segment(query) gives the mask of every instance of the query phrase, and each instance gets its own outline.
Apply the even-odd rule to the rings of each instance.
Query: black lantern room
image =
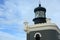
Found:
[[[40,6],[34,9],[35,17],[33,20],[35,24],[42,23],[46,23],[46,16],[45,12],[46,14],[46,10],[43,6],[42,8],[40,3],[39,5]]]

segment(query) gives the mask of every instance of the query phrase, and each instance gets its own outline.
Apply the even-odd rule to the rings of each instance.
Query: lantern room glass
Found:
[[[37,11],[35,14],[35,18],[41,17],[45,17],[44,12],[45,11]]]

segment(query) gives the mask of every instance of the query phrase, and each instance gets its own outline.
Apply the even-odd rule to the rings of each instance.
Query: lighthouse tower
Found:
[[[25,28],[24,29],[27,35],[26,39],[29,40],[60,40],[59,36],[60,34],[60,30],[55,23],[52,23],[49,18],[46,18],[46,8],[42,7],[40,3],[39,6],[34,9],[35,17],[33,20],[34,21],[34,25],[28,25],[28,22],[24,22],[25,26]]]

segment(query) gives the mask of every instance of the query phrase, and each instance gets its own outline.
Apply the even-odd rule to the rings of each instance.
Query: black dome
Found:
[[[42,11],[46,12],[46,10],[43,6],[42,8],[40,4],[39,7],[35,8],[34,11],[34,12],[38,11]]]

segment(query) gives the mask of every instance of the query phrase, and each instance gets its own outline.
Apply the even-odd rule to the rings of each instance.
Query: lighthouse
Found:
[[[46,16],[45,12],[46,14],[46,10],[43,6],[42,8],[40,3],[38,7],[34,9],[35,17],[33,20],[35,24],[44,23],[46,23]]]
[[[60,33],[60,30],[56,24],[51,22],[51,19],[50,18],[46,18],[46,11],[47,13],[46,8],[42,7],[40,3],[39,6],[34,9],[35,17],[36,18],[33,18],[34,25],[28,25],[28,22],[24,22],[25,25],[24,30],[25,31],[27,36],[26,35],[26,40],[60,40],[60,35],[59,37]]]

